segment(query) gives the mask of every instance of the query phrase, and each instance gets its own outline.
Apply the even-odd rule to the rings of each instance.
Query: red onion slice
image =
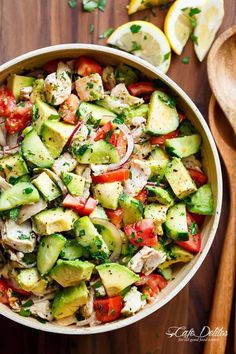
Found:
[[[67,147],[69,147],[72,142],[73,139],[75,135],[80,128],[83,122],[81,121],[79,122],[78,123],[70,136],[66,144]]]

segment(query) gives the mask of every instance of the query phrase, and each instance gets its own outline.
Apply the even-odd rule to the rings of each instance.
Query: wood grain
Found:
[[[173,338],[169,338],[164,334],[170,326],[185,326],[199,332],[203,326],[207,325],[209,313],[211,306],[215,277],[218,266],[221,246],[227,221],[229,198],[227,183],[224,183],[224,192],[223,211],[218,231],[212,247],[202,266],[190,283],[172,301],[150,317],[124,329],[104,334],[80,337],[74,337],[45,333],[26,328],[4,318],[0,317],[1,339],[1,353],[18,354],[75,354],[79,353],[94,354],[175,354],[202,354],[203,343],[195,342],[180,342]],[[70,9],[67,4],[67,0],[0,0],[0,64],[27,51],[52,44],[77,42],[105,44],[104,40],[98,39],[99,34],[103,33],[108,27],[115,27],[129,20],[125,7],[129,0],[109,0],[105,12],[85,13],[81,11],[81,4],[75,9]],[[206,61],[200,64],[193,53],[192,43],[189,43],[181,57],[174,55],[168,75],[178,83],[196,103],[203,114],[207,119],[207,111],[210,95],[210,90],[207,79],[206,66]],[[222,31],[236,23],[236,0],[225,0],[225,8],[226,12],[224,22],[221,28]],[[144,16],[153,23],[162,27],[165,12],[157,10],[155,17],[148,11],[143,11],[130,17],[130,19],[140,19]],[[184,56],[191,56],[189,65],[182,64],[180,59]],[[227,353],[231,354],[233,350],[231,344],[232,334],[229,339]],[[95,27],[94,33],[89,34],[89,26],[92,22]]]

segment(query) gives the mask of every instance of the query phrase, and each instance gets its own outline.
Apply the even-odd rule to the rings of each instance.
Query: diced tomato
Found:
[[[197,222],[195,223],[197,223],[199,227],[201,227],[205,219],[205,215],[195,214],[193,214],[189,212],[187,212],[187,215],[190,215],[192,219],[193,220]]]
[[[186,118],[185,114],[181,113],[183,112],[178,112],[179,119],[179,123],[182,123]]]
[[[189,234],[189,240],[187,241],[180,241],[176,242],[179,246],[185,249],[190,252],[194,253],[198,253],[201,249],[201,233],[199,232],[198,225],[196,221],[191,214],[187,212],[187,222]]]
[[[15,109],[11,115],[6,120],[6,124],[5,122],[6,129],[9,134],[13,134],[22,130],[32,121],[32,109],[33,105],[32,102],[28,101],[24,101],[19,104],[15,107]]]
[[[208,179],[207,175],[203,172],[193,169],[187,168],[188,171],[191,177],[196,183],[199,186],[201,186],[207,183]]]
[[[16,105],[16,100],[12,92],[8,87],[4,86],[3,85],[0,89],[0,117],[10,117],[10,116],[15,109]]]
[[[162,289],[166,287],[168,283],[168,281],[164,279],[164,277],[160,275],[156,274],[151,274],[148,276],[144,276],[145,278],[145,283],[146,284],[142,285],[142,292],[143,294],[148,296],[149,301],[154,299]]]
[[[52,73],[57,71],[58,63],[61,61],[58,59],[54,60],[53,60],[45,63],[42,68],[43,68],[43,70],[49,73]]]
[[[90,215],[96,207],[97,205],[97,201],[91,197],[89,197],[84,207],[80,212],[81,215],[86,216]]]
[[[138,97],[139,96],[148,95],[155,91],[156,89],[154,83],[150,81],[143,81],[145,82],[140,82],[132,84],[128,86],[128,89],[131,95],[134,96]]]
[[[100,75],[102,75],[102,70],[103,72],[101,65],[99,64],[94,60],[86,56],[82,56],[78,59],[76,60],[75,65],[75,70],[79,75],[83,76],[87,76],[91,74],[97,73]]]
[[[127,146],[127,141],[123,132],[121,131],[120,131],[117,138],[117,145],[116,143],[117,150],[119,154],[120,157],[122,157],[126,154]]]
[[[79,214],[84,216],[86,215],[90,215],[92,211],[96,208],[97,202],[96,200],[91,197],[87,198],[89,199],[87,201],[86,198],[80,196],[74,197],[71,195],[69,193],[63,201],[63,205],[64,207],[72,209],[79,213]]]
[[[122,224],[122,221],[124,213],[123,209],[119,208],[115,210],[105,209],[107,215],[111,222],[112,223],[118,228],[120,229]]]
[[[110,143],[114,145],[116,144],[116,139],[115,135],[113,131],[113,126],[111,121],[110,121],[103,126],[104,127],[99,128],[94,139],[94,141],[98,141],[106,138],[106,137],[109,132],[111,132],[111,135],[108,141]]]
[[[119,181],[121,182],[126,180],[129,179],[130,173],[131,172],[127,169],[119,169],[117,170],[105,173],[101,175],[95,176],[94,174],[92,177],[92,181],[95,183],[109,183]]]
[[[174,131],[165,135],[159,136],[154,136],[150,138],[150,142],[152,145],[156,145],[156,144],[160,145],[164,145],[166,140],[166,139],[170,139],[178,137],[179,133],[179,131],[177,130]]]
[[[108,141],[108,142],[116,147],[117,143],[117,138],[115,133],[113,132],[111,135],[111,136]]]
[[[9,300],[8,302],[8,297],[7,292],[8,288],[7,281],[5,279],[1,278],[0,281],[0,303],[7,304],[8,304]]]
[[[138,200],[143,204],[145,204],[147,201],[147,192],[146,190],[142,190],[138,195],[134,197],[134,198]]]
[[[67,99],[67,100],[62,103],[59,109],[59,113],[64,122],[75,125],[78,121],[78,118],[76,114],[79,104],[79,99],[75,94],[71,94]]]
[[[129,237],[129,241],[133,244],[137,246],[152,246],[157,244],[157,235],[155,235],[154,230],[154,225],[153,220],[149,219],[144,219],[134,224],[128,225],[124,227],[125,234]]]
[[[121,311],[123,307],[123,301],[122,297],[118,295],[113,297],[98,299],[94,300],[94,309],[96,313],[96,318],[103,323],[113,321],[120,317]]]

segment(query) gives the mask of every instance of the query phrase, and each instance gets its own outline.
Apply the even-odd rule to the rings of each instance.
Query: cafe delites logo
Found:
[[[216,341],[219,337],[228,335],[228,331],[222,328],[217,327],[214,329],[212,329],[208,326],[203,326],[201,330],[197,332],[193,327],[189,329],[185,326],[173,326],[168,328],[167,332],[165,334],[170,338],[177,338],[179,342],[180,341],[200,342],[207,341]]]

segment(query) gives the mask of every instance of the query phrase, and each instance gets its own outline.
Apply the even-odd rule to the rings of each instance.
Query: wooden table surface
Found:
[[[203,326],[207,325],[209,313],[211,306],[215,277],[219,261],[221,247],[227,222],[228,206],[228,198],[227,183],[224,182],[224,198],[220,225],[212,247],[202,266],[191,281],[174,299],[153,315],[133,325],[120,330],[98,335],[84,336],[77,336],[59,335],[41,332],[22,326],[2,317],[0,319],[1,336],[0,353],[17,354],[73,354],[78,353],[85,354],[170,354],[174,353],[183,354],[202,354],[203,343],[179,342],[173,338],[169,338],[164,334],[170,326],[185,326],[198,332]],[[97,38],[109,27],[115,27],[129,20],[126,10],[127,0],[109,0],[104,13],[97,11],[90,13],[82,12],[80,0],[76,9],[69,8],[66,0],[0,0],[0,64],[21,54],[31,50],[53,44],[68,43],[91,43],[104,44],[104,40]],[[210,94],[206,70],[206,60],[200,64],[197,60],[193,52],[191,43],[189,43],[182,56],[190,56],[190,62],[187,66],[181,63],[181,57],[174,55],[168,75],[178,83],[195,102],[207,120],[207,111]],[[225,17],[220,32],[236,23],[236,0],[225,0]],[[133,15],[130,20],[141,19],[145,16],[152,22],[162,27],[166,11],[157,10],[155,17],[149,10]],[[232,354],[233,327],[231,327],[228,343],[227,353]],[[95,29],[93,33],[89,33],[89,25],[94,23]]]

